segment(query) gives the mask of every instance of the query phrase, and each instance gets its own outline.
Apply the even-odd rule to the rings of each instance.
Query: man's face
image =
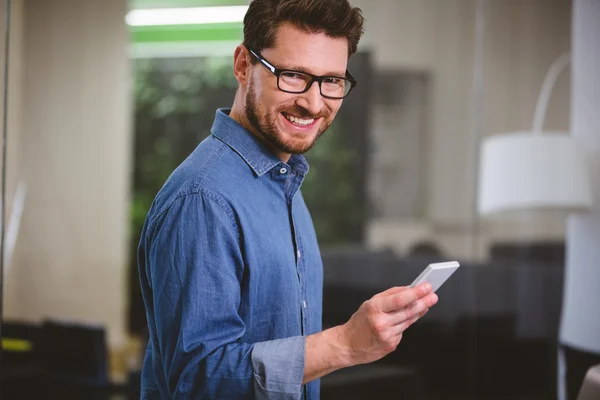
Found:
[[[247,85],[245,100],[246,115],[249,121],[258,132],[276,150],[292,154],[300,154],[309,150],[330,125],[342,104],[342,100],[335,100],[322,97],[318,83],[314,82],[306,93],[292,94],[278,90],[277,77],[260,63],[255,63],[252,68]],[[344,77],[348,59],[348,43],[346,38],[332,38],[322,33],[307,33],[289,24],[283,24],[278,30],[274,47],[262,51],[261,56],[279,69],[296,70],[317,75],[326,75]]]

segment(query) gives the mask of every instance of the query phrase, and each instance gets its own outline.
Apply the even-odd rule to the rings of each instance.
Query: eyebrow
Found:
[[[323,76],[336,77],[345,78],[346,76],[346,71],[340,74],[339,72],[328,72],[322,75],[318,75],[311,72],[302,67],[298,66],[291,66],[289,67],[278,67],[278,69],[282,70],[286,70],[302,72],[305,73],[318,76]]]

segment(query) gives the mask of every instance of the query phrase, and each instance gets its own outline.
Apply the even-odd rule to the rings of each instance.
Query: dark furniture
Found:
[[[555,251],[555,256],[541,260],[524,257],[522,251],[505,251],[510,246],[505,246],[499,257],[484,265],[461,262],[461,267],[438,292],[440,301],[425,317],[406,332],[398,349],[383,359],[380,363],[413,370],[424,388],[403,399],[543,399],[556,398],[556,377],[557,341],[562,295],[563,270],[561,252]],[[443,261],[438,257],[399,258],[391,251],[375,252],[357,247],[323,250],[324,270],[324,300],[323,319],[324,327],[345,323],[365,300],[390,287],[410,284],[429,262]],[[374,389],[373,397],[378,399],[399,398]],[[400,380],[396,384],[399,391],[405,383]]]
[[[87,324],[62,322],[54,320],[48,320],[38,325],[16,321],[4,321],[3,335],[5,339],[24,341],[29,345],[27,350],[12,351],[4,348],[0,374],[3,400],[54,399],[69,400],[73,399],[100,400],[109,399],[114,394],[127,392],[127,388],[111,384],[108,375],[108,353],[104,328]]]

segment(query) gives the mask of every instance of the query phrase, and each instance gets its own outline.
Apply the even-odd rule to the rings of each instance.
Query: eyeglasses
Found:
[[[319,76],[299,71],[279,69],[274,66],[253,50],[249,49],[251,54],[277,77],[277,84],[279,89],[285,92],[290,93],[299,94],[307,92],[315,81],[319,83],[320,92],[323,97],[330,99],[342,99],[347,96],[357,83],[357,82],[348,70],[346,72],[346,77],[326,76]]]

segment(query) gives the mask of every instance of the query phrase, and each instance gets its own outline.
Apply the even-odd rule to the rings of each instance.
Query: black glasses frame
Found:
[[[277,85],[279,89],[287,93],[299,94],[306,93],[312,86],[314,82],[318,82],[321,95],[325,98],[338,100],[343,99],[348,96],[357,83],[356,79],[352,75],[349,70],[346,70],[346,77],[333,76],[329,75],[325,76],[318,76],[302,71],[284,69],[280,69],[274,66],[260,55],[252,49],[248,49],[251,54],[264,66],[277,77]],[[280,75],[285,72],[290,72],[308,76],[312,79],[307,84],[306,88],[302,91],[291,91],[280,88]],[[323,94],[321,85],[323,80],[328,78],[343,79],[349,81],[351,86],[347,93],[341,97],[330,96]]]

